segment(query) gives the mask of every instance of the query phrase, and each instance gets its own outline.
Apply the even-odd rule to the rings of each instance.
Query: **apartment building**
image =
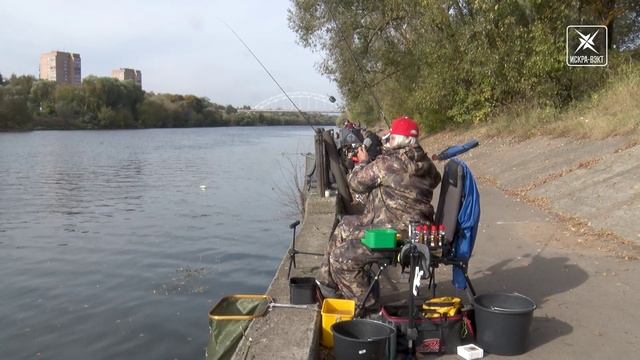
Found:
[[[118,79],[122,81],[127,80],[133,80],[138,86],[142,87],[142,80],[141,71],[128,68],[120,68],[112,70],[111,77]]]
[[[57,51],[52,51],[40,55],[39,74],[39,78],[41,79],[53,81],[64,84],[79,85],[81,84],[81,61],[80,54]]]

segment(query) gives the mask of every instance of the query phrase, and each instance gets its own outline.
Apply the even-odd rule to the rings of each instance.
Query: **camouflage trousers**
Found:
[[[323,283],[338,290],[344,297],[356,300],[360,302],[364,296],[369,286],[368,274],[363,271],[363,267],[366,263],[376,259],[379,255],[372,252],[365,246],[361,244],[361,239],[364,234],[366,224],[363,224],[359,216],[345,216],[339,224],[331,237],[321,265],[318,280]]]

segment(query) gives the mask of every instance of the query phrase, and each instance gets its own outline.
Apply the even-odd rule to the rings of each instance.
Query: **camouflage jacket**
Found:
[[[434,210],[431,204],[434,188],[441,182],[441,175],[422,147],[417,145],[396,149],[386,149],[371,163],[358,165],[349,176],[349,185],[353,193],[368,194],[364,211],[359,221],[364,225],[375,225],[380,226],[389,225],[402,229],[406,229],[406,225],[412,220],[423,222],[428,220],[433,221]]]

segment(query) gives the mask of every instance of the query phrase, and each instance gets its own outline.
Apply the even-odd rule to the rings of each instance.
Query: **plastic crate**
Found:
[[[396,247],[396,239],[397,231],[393,229],[382,228],[384,229],[369,229],[365,231],[365,235],[361,240],[362,243],[370,249],[374,250],[379,249],[392,249]]]
[[[353,319],[355,312],[355,301],[353,300],[344,299],[326,298],[323,302],[321,313],[322,317],[322,323],[321,344],[328,348],[332,348],[334,344],[333,338],[333,334],[331,331],[331,326],[337,322]]]

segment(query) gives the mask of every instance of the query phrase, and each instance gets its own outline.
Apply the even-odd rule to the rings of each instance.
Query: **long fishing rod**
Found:
[[[315,129],[306,115],[306,113],[301,110],[291,98],[276,79],[247,44],[231,26],[227,23],[221,19],[219,19],[222,23],[226,25],[227,27],[244,46],[250,53],[274,82],[298,112],[300,115],[315,132]]]
[[[358,70],[359,71],[365,85],[370,91],[375,103],[379,110],[381,116],[388,127],[390,126],[383,109],[375,93],[373,87],[369,83],[367,79],[362,66],[355,56],[344,34],[340,29],[333,13],[329,7],[326,8],[333,21],[336,25],[336,29],[340,37],[348,51]]]

